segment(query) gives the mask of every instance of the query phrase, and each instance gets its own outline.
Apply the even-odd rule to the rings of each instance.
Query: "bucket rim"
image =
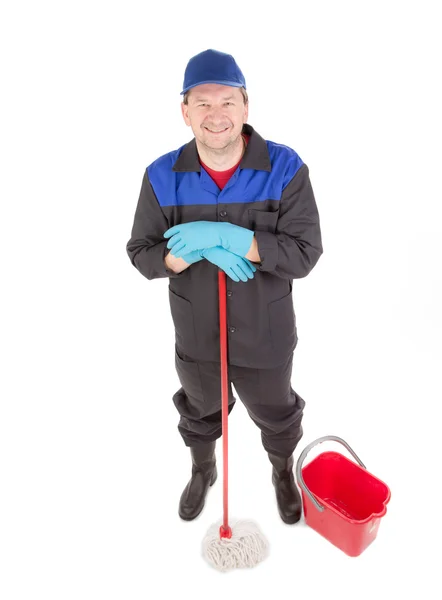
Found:
[[[388,492],[388,496],[392,495],[391,494],[389,486],[382,480],[367,469],[362,467],[358,464],[339,452],[331,450],[322,452],[315,457],[308,463],[301,468],[302,473],[321,458],[328,455],[332,455],[339,456],[339,458],[344,460],[349,463],[355,466],[354,467],[368,475],[373,479],[384,486]]]
[[[365,465],[355,452],[345,440],[335,435],[327,435],[315,440],[306,446],[299,457],[296,466],[296,477],[299,485],[304,493],[309,499],[319,512],[323,512],[325,508],[318,500],[318,496],[313,494],[305,483],[303,475],[304,469],[309,468],[315,461],[328,454],[334,454],[354,465],[358,466],[364,470],[368,476],[377,481],[385,488],[385,500],[383,500],[383,509],[362,520],[350,519],[335,509],[327,503],[327,507],[335,512],[339,512],[340,515],[348,521],[357,523],[361,523],[365,522],[374,516],[384,516],[386,512],[386,505],[390,499],[391,493],[387,484],[367,470]],[[330,451],[321,453],[314,459],[304,467],[303,463],[309,451],[317,445],[328,441],[334,441],[339,443],[345,447],[353,457],[357,463],[352,462],[345,456],[338,452]]]
[[[302,474],[306,470],[308,471],[310,466],[323,457],[329,455],[334,455],[352,464],[356,468],[364,472],[379,483],[384,486],[386,492],[385,499],[382,503],[383,506],[381,510],[370,514],[370,515],[363,519],[354,519],[346,516],[326,500],[316,493],[309,489],[310,492],[319,503],[323,504],[326,508],[345,520],[347,522],[351,524],[365,524],[374,519],[381,518],[387,513],[387,505],[391,498],[391,491],[388,485],[365,468],[362,467],[339,452],[333,450],[321,452],[302,468]],[[305,502],[308,497],[304,490],[301,487],[301,491]]]

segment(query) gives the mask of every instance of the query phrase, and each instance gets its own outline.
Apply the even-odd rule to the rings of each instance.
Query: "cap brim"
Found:
[[[236,81],[205,80],[194,84],[184,89],[183,90],[180,94],[181,95],[185,94],[188,90],[200,85],[212,83],[234,87],[245,87],[243,84]]]

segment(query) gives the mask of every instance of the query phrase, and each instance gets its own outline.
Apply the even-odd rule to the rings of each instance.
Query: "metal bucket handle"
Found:
[[[325,441],[335,441],[340,443],[345,446],[359,464],[361,466],[366,470],[365,466],[356,454],[344,440],[336,436],[330,436],[332,435],[319,438],[308,445],[301,454],[297,462],[296,469],[296,476],[299,484],[319,511],[323,513],[324,507],[316,499],[307,487],[303,478],[301,468],[308,452],[315,446]]]

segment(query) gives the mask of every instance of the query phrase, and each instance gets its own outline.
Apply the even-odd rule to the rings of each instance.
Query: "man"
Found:
[[[293,452],[302,436],[301,421],[305,402],[291,387],[292,359],[297,340],[296,325],[291,292],[293,279],[305,277],[314,267],[323,251],[318,212],[307,167],[293,149],[264,139],[248,123],[248,100],[244,76],[232,56],[215,50],[207,50],[191,58],[185,70],[182,109],[183,118],[194,134],[192,141],[154,161],[145,171],[127,251],[133,265],[148,279],[169,277],[169,299],[175,330],[175,366],[182,387],[172,397],[180,416],[178,428],[192,457],[192,476],[181,496],[179,510],[180,517],[189,521],[201,513],[209,486],[216,480],[215,441],[222,435],[218,295],[218,269],[227,273],[228,362],[229,366],[229,413],[236,401],[231,388],[232,383],[251,418],[260,429],[262,442],[272,464],[272,477],[279,513],[285,523],[296,523],[301,517],[301,499],[293,477]]]

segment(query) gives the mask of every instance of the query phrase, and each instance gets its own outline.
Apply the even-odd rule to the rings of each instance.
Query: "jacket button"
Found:
[[[232,296],[232,291],[228,290],[230,291],[227,291],[227,296],[230,297]]]
[[[224,210],[219,213],[221,217],[225,217],[227,216],[227,212]]]
[[[235,332],[236,330],[236,328],[234,327],[230,327],[229,330],[231,333]]]

